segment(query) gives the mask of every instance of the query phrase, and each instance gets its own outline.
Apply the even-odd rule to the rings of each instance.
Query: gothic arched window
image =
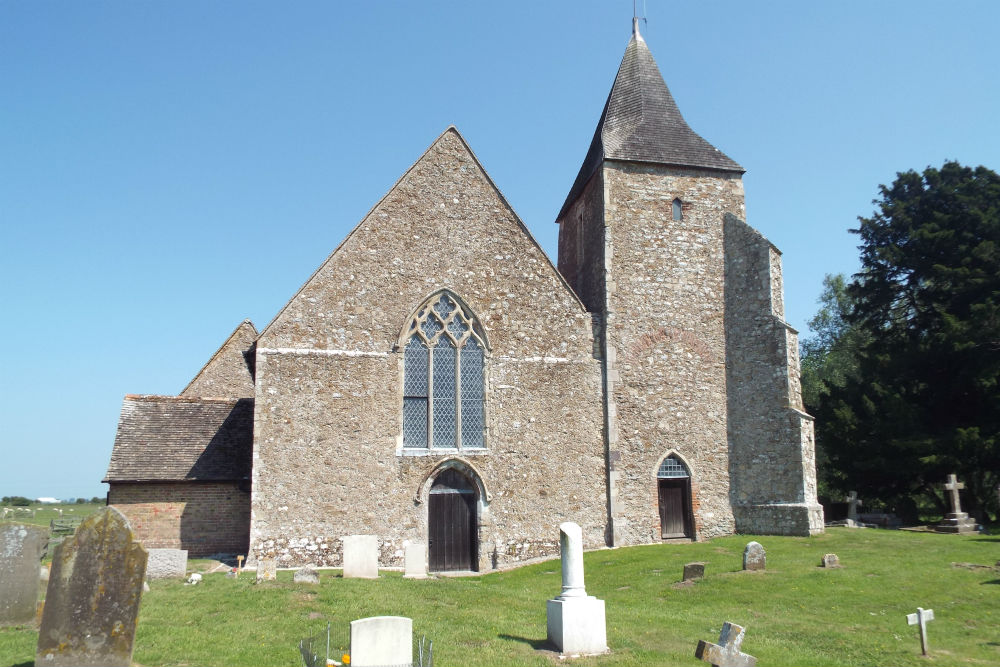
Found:
[[[485,344],[480,325],[474,316],[451,293],[443,292],[433,297],[419,309],[408,325],[404,353],[403,448],[419,448],[484,449],[485,412],[484,408]]]

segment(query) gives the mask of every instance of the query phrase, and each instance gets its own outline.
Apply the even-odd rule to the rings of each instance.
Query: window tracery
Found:
[[[404,449],[477,449],[485,447],[485,411],[484,407],[485,345],[478,320],[449,292],[440,292],[419,309],[408,325],[404,353],[403,443]]]

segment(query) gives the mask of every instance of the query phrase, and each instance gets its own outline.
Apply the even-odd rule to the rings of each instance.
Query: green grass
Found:
[[[64,518],[84,518],[103,508],[106,504],[80,503],[41,504],[35,503],[29,506],[21,508],[8,505],[2,505],[10,510],[4,518],[0,519],[2,521],[48,526],[53,519]],[[62,510],[62,516],[58,511]]]
[[[698,639],[716,640],[723,621],[747,626],[744,650],[756,656],[760,665],[924,665],[916,629],[906,624],[906,616],[919,606],[934,609],[936,620],[929,624],[931,659],[934,665],[994,665],[1000,663],[1000,569],[992,567],[1000,557],[1000,536],[956,536],[909,532],[836,528],[814,538],[730,537],[697,544],[649,546],[590,552],[585,556],[588,593],[606,600],[609,655],[574,660],[573,665],[698,665],[693,656]],[[389,572],[377,580],[345,580],[326,570],[318,587],[294,586],[291,572],[280,572],[277,582],[255,585],[251,573],[236,581],[215,573],[193,588],[174,581],[154,582],[142,602],[134,659],[139,665],[298,665],[297,640],[320,631],[332,621],[336,643],[345,641],[350,620],[373,615],[404,615],[414,618],[414,633],[434,640],[436,665],[552,665],[560,662],[550,653],[538,650],[545,642],[545,601],[561,591],[558,559],[506,572],[466,578],[408,580]],[[32,660],[35,629],[0,629],[0,667]],[[767,548],[767,572],[741,572],[741,550],[749,539],[757,539]],[[684,562],[707,561],[706,578],[692,585],[677,585]],[[818,567],[822,553],[837,553],[844,567],[829,571]],[[979,564],[987,568],[961,567],[952,563]]]

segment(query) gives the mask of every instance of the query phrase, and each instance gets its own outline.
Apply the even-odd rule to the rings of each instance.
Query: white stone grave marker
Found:
[[[408,665],[412,664],[413,649],[412,632],[412,618],[389,616],[378,616],[351,621],[350,665],[354,667]]]
[[[343,578],[378,578],[378,546],[377,537],[373,535],[354,535],[343,537]]]
[[[555,646],[562,654],[583,655],[604,653],[608,651],[606,636],[605,602],[587,594],[585,590],[582,539],[582,530],[575,522],[560,523],[560,536],[562,567],[562,592],[560,596],[547,602],[547,635],[549,643]]]
[[[756,657],[740,652],[740,648],[745,635],[745,629],[741,626],[727,622],[723,625],[718,644],[714,644],[701,639],[696,649],[695,658],[711,663],[714,667],[754,667],[756,663]]]
[[[913,614],[907,614],[908,625],[919,625],[922,653],[926,657],[928,654],[929,645],[927,638],[926,623],[930,621],[934,620],[934,614],[932,609],[925,609],[918,607],[917,612]]]

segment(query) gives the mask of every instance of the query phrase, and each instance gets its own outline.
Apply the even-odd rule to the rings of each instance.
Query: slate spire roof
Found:
[[[633,32],[582,167],[557,218],[563,216],[604,160],[620,160],[709,169],[743,173],[743,168],[692,130],[682,116],[638,28],[638,20],[633,20]]]

